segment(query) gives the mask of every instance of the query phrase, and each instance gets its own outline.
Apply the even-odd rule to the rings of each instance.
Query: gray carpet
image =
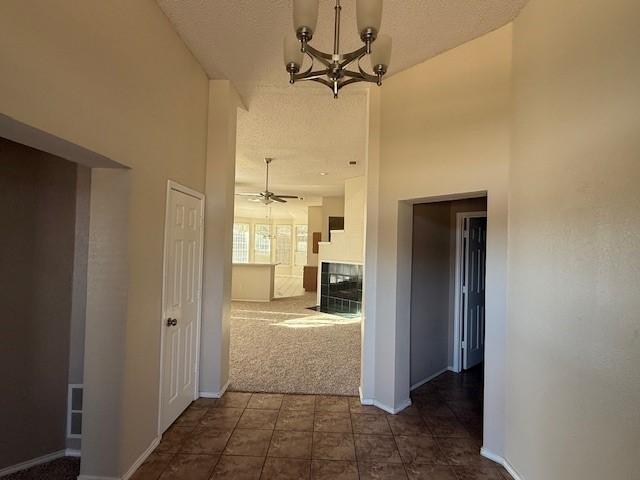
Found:
[[[35,466],[31,468],[2,477],[5,480],[76,480],[79,474],[80,468],[80,458],[64,457],[47,463]]]
[[[311,311],[305,308],[316,304],[316,293],[308,293],[303,296],[276,300],[266,303],[233,302],[231,312],[230,381],[229,389],[237,391],[320,394],[357,395],[360,376],[360,335],[361,323],[359,318],[353,319]]]

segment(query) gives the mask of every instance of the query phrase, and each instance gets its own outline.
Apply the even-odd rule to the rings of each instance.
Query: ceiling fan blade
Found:
[[[236,196],[240,196],[255,197],[260,197],[263,195],[260,193],[235,193]]]
[[[281,197],[276,195],[273,195],[269,197],[272,200],[281,203],[287,203],[287,201],[282,198]]]
[[[285,199],[297,199],[300,197],[293,195],[282,195],[274,194],[280,198]]]

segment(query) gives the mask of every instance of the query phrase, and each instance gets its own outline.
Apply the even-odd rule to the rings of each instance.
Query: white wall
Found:
[[[332,232],[331,242],[325,241],[321,242],[319,246],[318,264],[333,261],[351,263],[363,263],[363,257],[365,220],[364,222],[365,206],[365,193],[366,181],[365,177],[356,177],[345,181],[345,195],[343,202],[344,230]],[[330,210],[325,209],[324,213],[328,225],[328,217],[336,215],[326,213]],[[332,206],[330,211],[339,211],[336,207]]]
[[[595,0],[531,0],[514,24],[514,139],[511,169],[509,232],[509,319],[507,335],[507,416],[506,457],[524,480],[598,479],[637,479],[640,448],[640,232],[640,55],[639,2],[632,0],[599,1]]]
[[[411,204],[428,199],[447,199],[478,196],[478,192],[488,192],[487,340],[485,408],[485,445],[499,452],[503,452],[504,410],[504,387],[503,380],[506,280],[506,260],[507,182],[510,141],[511,26],[507,26],[387,79],[381,93],[379,139],[369,138],[369,160],[378,154],[372,150],[379,141],[380,166],[378,171],[369,170],[368,177],[379,179],[368,182],[367,229],[367,261],[375,261],[375,272],[368,263],[366,276],[365,335],[373,329],[375,337],[373,348],[367,336],[364,345],[375,353],[363,363],[374,363],[374,375],[363,375],[363,390],[389,409],[399,409],[409,402],[410,368],[409,348],[411,256]],[[375,103],[370,114],[377,115]]]

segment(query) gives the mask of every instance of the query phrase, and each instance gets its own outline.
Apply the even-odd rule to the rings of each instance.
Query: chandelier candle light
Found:
[[[333,54],[324,53],[312,47],[309,43],[312,39],[316,28],[319,10],[319,0],[294,0],[293,20],[296,37],[288,36],[284,38],[284,59],[291,85],[297,81],[314,81],[330,87],[336,99],[341,88],[347,85],[359,82],[369,82],[381,85],[389,66],[392,44],[391,37],[379,33],[382,18],[383,0],[356,0],[358,32],[364,45],[359,49],[350,53],[340,54],[341,0],[336,0],[335,13],[334,47]],[[360,62],[365,56],[369,56],[373,73],[366,72]],[[305,53],[311,60],[311,65],[306,71],[301,72]],[[321,69],[313,70],[316,62],[323,65]],[[348,69],[351,64],[357,65],[357,71]]]

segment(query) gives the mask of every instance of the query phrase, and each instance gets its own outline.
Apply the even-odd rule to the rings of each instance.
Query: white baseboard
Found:
[[[122,477],[122,480],[127,480],[132,477],[135,472],[144,462],[152,452],[153,452],[160,442],[160,437],[156,437],[150,444],[147,449],[143,452]]]
[[[228,381],[219,392],[209,392],[203,391],[199,392],[199,396],[202,398],[221,398],[229,387],[230,382]]]
[[[449,366],[426,378],[426,379],[422,380],[415,384],[410,387],[410,391],[412,391],[418,388],[448,371],[452,371],[455,372],[455,371],[452,366]]]
[[[76,480],[121,480],[120,478],[114,477],[95,476],[89,475],[79,475]]]
[[[71,449],[67,448],[66,450],[65,448],[65,454],[63,454],[67,457],[73,457],[80,458],[81,456],[81,450],[75,449]]]
[[[360,385],[358,388],[360,401],[362,405],[373,405],[373,400],[371,399],[365,399],[363,395],[362,387]]]
[[[55,452],[38,457],[10,466],[0,469],[0,477],[1,477],[17,472],[45,463],[61,458],[65,456],[65,450],[62,450]]]
[[[488,450],[484,447],[482,447],[480,452],[482,456],[499,464],[502,465],[513,478],[515,480],[525,480],[513,467],[508,461],[501,456],[494,453]]]
[[[360,401],[362,405],[370,405],[375,406],[380,409],[386,412],[394,415],[409,407],[412,404],[411,399],[407,399],[399,404],[399,406],[394,408],[380,402],[374,399],[367,399],[362,397],[362,394],[360,390]]]

